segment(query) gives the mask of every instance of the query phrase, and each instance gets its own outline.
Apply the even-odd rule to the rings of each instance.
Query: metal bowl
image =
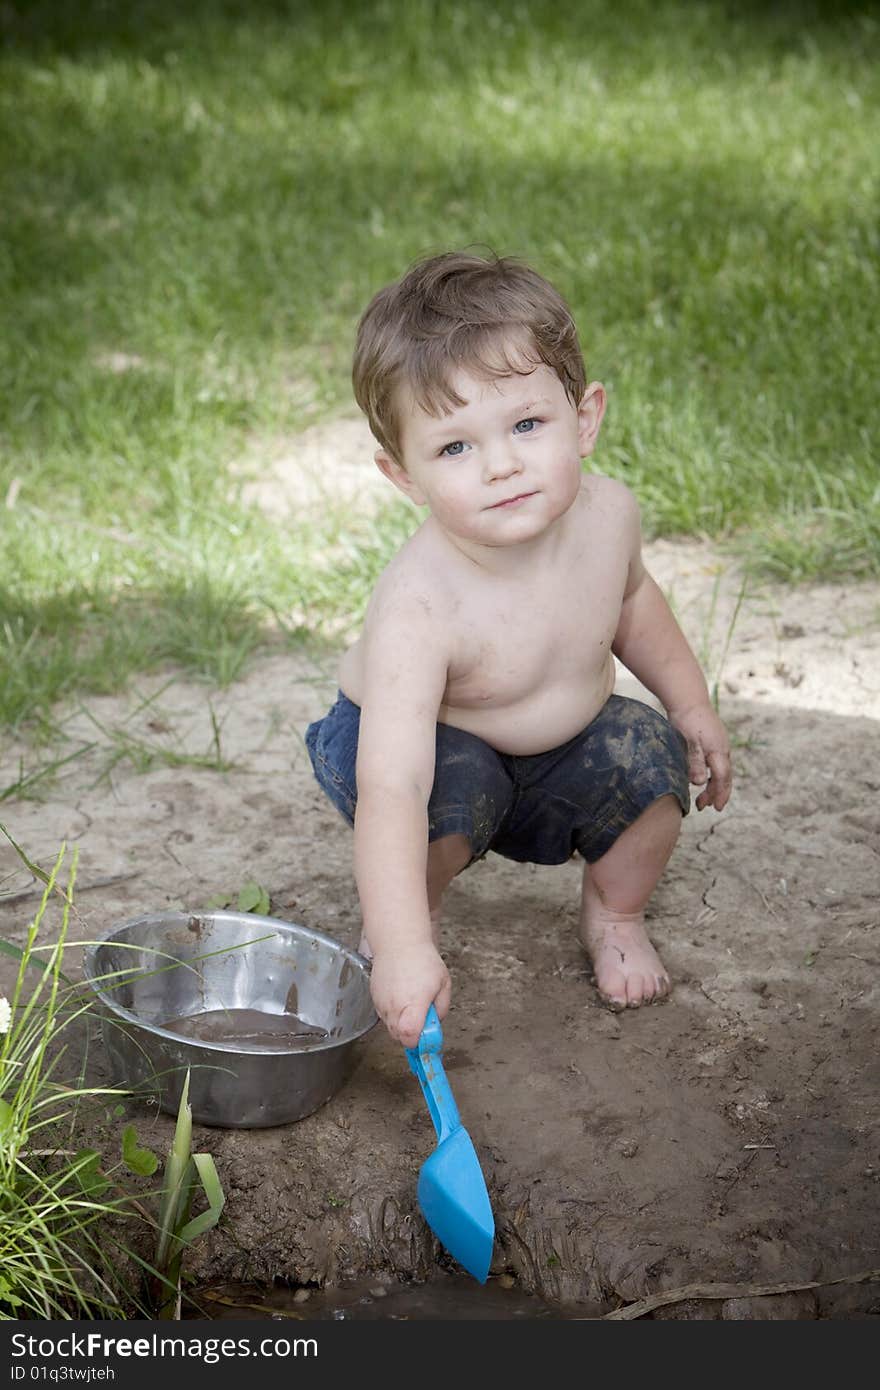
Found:
[[[362,956],[319,931],[255,914],[224,911],[191,914],[177,911],[146,915],[117,925],[84,949],[83,973],[101,1006],[103,1040],[120,1084],[141,1093],[151,1093],[167,1113],[177,1112],[186,1071],[190,1070],[189,1098],[194,1120],[207,1126],[253,1128],[285,1124],[304,1118],[330,1099],[348,1077],[357,1059],[356,1043],[377,1023],[369,992],[369,964]],[[231,1022],[260,1015],[263,1031],[236,1028],[198,1034],[205,1014]],[[292,1036],[306,1028],[312,1036]]]

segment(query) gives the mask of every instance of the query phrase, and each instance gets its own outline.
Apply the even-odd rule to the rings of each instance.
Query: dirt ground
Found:
[[[737,785],[725,812],[692,813],[652,907],[650,928],[676,983],[670,1003],[616,1016],[600,1006],[575,936],[579,868],[519,866],[489,855],[449,890],[442,946],[453,977],[454,1005],[444,1029],[448,1075],[487,1177],[497,1228],[493,1273],[512,1273],[521,1288],[557,1302],[604,1310],[679,1286],[712,1283],[823,1286],[761,1300],[678,1303],[669,1316],[848,1317],[880,1312],[880,1285],[830,1282],[880,1267],[880,1133],[877,1122],[880,815],[880,587],[749,584],[707,544],[650,544],[646,558],[719,691],[721,708],[735,741]],[[33,859],[48,865],[63,841],[79,848],[78,941],[116,922],[175,904],[194,909],[251,879],[268,888],[273,915],[322,929],[354,947],[360,935],[349,830],[313,782],[301,734],[335,692],[333,654],[267,656],[230,690],[210,690],[169,673],[136,681],[124,696],[90,701],[104,733],[75,709],[65,718],[66,752],[93,743],[31,798],[6,799],[0,818]],[[222,1225],[194,1245],[188,1266],[197,1283],[237,1280],[333,1285],[366,1274],[424,1281],[444,1261],[415,1204],[416,1175],[435,1141],[420,1092],[400,1049],[379,1027],[361,1045],[357,1071],[327,1106],[298,1124],[270,1130],[196,1130],[196,1147],[213,1152],[228,1199]],[[309,449],[279,454],[253,495],[272,507],[319,505],[327,456],[341,453],[340,483],[367,494],[373,483],[360,426],[348,420],[310,433]],[[39,898],[29,874],[8,846],[0,849],[0,936],[20,942]],[[228,771],[119,758],[124,740],[198,756],[212,748],[213,710]],[[138,1101],[132,1108],[143,1141],[164,1152],[173,1121]],[[36,762],[35,750],[8,745],[0,763],[0,789]],[[11,967],[0,958],[0,994],[9,990]],[[98,1046],[96,1072],[110,1078]]]

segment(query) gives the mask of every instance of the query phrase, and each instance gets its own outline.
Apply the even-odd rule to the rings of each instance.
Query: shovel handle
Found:
[[[417,1047],[405,1050],[410,1067],[419,1080],[440,1144],[461,1126],[461,1120],[442,1063],[443,1035],[436,1011],[432,1003],[428,1010],[424,1026]]]

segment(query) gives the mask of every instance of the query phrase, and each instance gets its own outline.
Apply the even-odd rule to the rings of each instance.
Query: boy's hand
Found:
[[[688,746],[690,783],[704,787],[696,801],[697,810],[701,810],[710,805],[720,812],[728,800],[731,792],[732,776],[729,740],[723,724],[711,704],[706,703],[681,711],[669,711],[670,722],[686,737]]]
[[[414,1047],[418,1042],[429,1006],[433,1003],[441,1021],[448,1012],[451,994],[451,980],[445,964],[432,942],[419,942],[404,946],[397,945],[373,956],[371,977],[371,993],[376,1009],[392,1036],[406,1047]]]

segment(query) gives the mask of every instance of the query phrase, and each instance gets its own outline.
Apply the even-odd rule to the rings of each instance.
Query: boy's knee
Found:
[[[454,832],[430,841],[428,849],[428,873],[452,878],[470,863],[472,856],[472,846],[470,837],[462,832]]]
[[[633,824],[641,825],[664,838],[669,838],[674,842],[680,833],[683,817],[682,808],[677,795],[672,791],[661,794],[647,804]]]

